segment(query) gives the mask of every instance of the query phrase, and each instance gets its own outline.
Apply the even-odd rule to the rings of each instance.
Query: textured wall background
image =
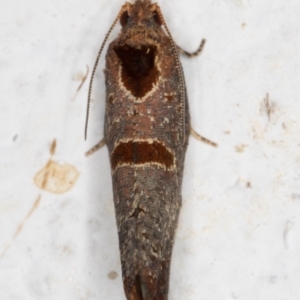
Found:
[[[241,299],[246,300],[298,300],[300,273],[300,102],[300,3],[296,0],[218,0],[210,1],[188,0],[160,0],[160,5],[170,30],[177,44],[189,51],[194,51],[204,36],[208,41],[201,56],[192,60],[182,58],[187,83],[193,126],[198,132],[220,144],[216,150],[191,138],[187,155],[183,193],[183,204],[173,257],[170,291],[170,300],[192,299],[197,300]],[[0,111],[0,298],[11,300],[44,299],[51,300],[124,299],[121,276],[108,156],[105,147],[87,159],[83,153],[102,138],[105,95],[102,57],[95,82],[87,143],[83,139],[83,135],[88,85],[86,81],[77,95],[76,91],[86,72],[86,64],[91,69],[100,46],[123,1],[119,0],[64,0],[40,1],[2,0],[0,15]],[[42,169],[53,177],[48,192],[39,188],[33,178]],[[57,140],[56,152],[51,156],[49,150],[53,139]],[[119,29],[118,25],[109,40],[115,39]],[[52,192],[66,191],[60,195]]]

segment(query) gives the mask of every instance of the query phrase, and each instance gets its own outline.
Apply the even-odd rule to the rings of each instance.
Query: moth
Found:
[[[169,277],[173,243],[181,205],[181,192],[185,154],[191,129],[187,95],[184,77],[179,58],[179,52],[191,56],[199,54],[203,48],[204,39],[197,51],[192,54],[185,52],[174,43],[159,6],[149,0],[137,0],[132,4],[126,2],[123,6],[105,38],[98,55],[92,75],[89,93],[90,100],[93,79],[100,55],[111,31],[119,20],[122,28],[117,38],[109,44],[106,56],[105,78],[106,88],[105,139],[88,152],[89,154],[105,144],[108,148],[111,166],[115,211],[118,231],[124,289],[127,300],[168,300]]]

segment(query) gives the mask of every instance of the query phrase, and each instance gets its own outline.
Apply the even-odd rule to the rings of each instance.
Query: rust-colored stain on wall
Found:
[[[60,164],[57,162],[50,159],[44,167],[35,175],[34,180],[35,184],[40,188],[47,191],[55,194],[59,194],[64,193],[70,190],[75,184],[79,176],[79,172],[74,166],[67,164]]]
[[[248,145],[242,144],[235,146],[235,148],[236,152],[240,153],[244,152],[245,148],[249,146]]]
[[[86,74],[84,75],[80,73],[81,74],[77,74],[76,78],[77,80],[81,80],[81,82],[77,89],[75,94],[72,99],[72,101],[75,100],[75,99],[77,96],[82,87],[85,82],[87,78],[89,73],[89,68],[87,64],[86,69],[87,67]]]
[[[41,195],[39,195],[37,199],[36,199],[27,215],[23,221],[19,224],[13,237],[14,240],[22,230],[24,225],[25,225],[26,222],[30,217],[33,213],[38,207],[40,203],[41,197]]]
[[[56,148],[57,142],[56,144],[56,139],[54,139],[50,147],[50,154],[53,155],[55,154]]]
[[[20,233],[24,227],[25,224],[34,212],[38,207],[40,203],[41,199],[41,195],[39,195],[33,204],[31,208],[24,219],[20,222],[12,238],[12,240],[13,242]],[[5,255],[7,251],[8,251],[12,244],[12,241],[10,244],[6,246],[6,247],[0,256],[0,259],[2,259]]]

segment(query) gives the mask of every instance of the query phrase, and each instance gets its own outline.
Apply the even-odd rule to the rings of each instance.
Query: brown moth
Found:
[[[199,54],[204,44],[204,39],[196,53],[188,54],[176,46],[165,23],[159,6],[149,0],[137,0],[132,4],[126,2],[108,33],[98,55],[92,76],[93,78],[101,51],[114,25],[120,20],[122,29],[118,37],[110,44],[107,52],[105,73],[106,81],[105,139],[89,153],[107,143],[111,165],[114,201],[118,232],[125,294],[128,300],[168,300],[169,274],[174,237],[181,205],[181,191],[184,162],[190,131],[190,121],[186,89],[181,65],[178,56],[178,51],[190,56]],[[91,93],[92,83],[90,84],[89,98]]]

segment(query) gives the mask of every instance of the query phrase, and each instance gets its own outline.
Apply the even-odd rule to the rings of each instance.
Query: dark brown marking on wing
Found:
[[[110,103],[113,103],[115,99],[115,98],[114,94],[110,93],[112,94],[109,94],[108,99]]]
[[[130,140],[126,142],[120,142],[114,150],[111,157],[111,162],[113,171],[118,165],[126,164],[139,165],[143,165],[149,163],[153,163],[160,164],[168,169],[172,168],[174,165],[174,157],[170,150],[168,150],[166,146],[161,143],[157,141],[153,141],[153,143],[149,143],[148,141],[134,141]]]
[[[171,95],[167,95],[166,98],[170,103],[173,99],[173,96]]]
[[[155,22],[160,26],[163,24],[163,20],[160,18],[159,13],[155,10],[153,13],[153,17]]]
[[[129,18],[128,12],[127,10],[123,12],[120,18],[120,23],[122,27],[126,26]]]
[[[137,207],[134,211],[129,217],[129,218],[133,218],[138,219],[140,213],[145,214],[146,212],[145,210],[140,207]]]
[[[124,86],[127,90],[131,92],[134,97],[140,98],[146,95],[154,87],[157,82],[159,78],[160,73],[157,68],[155,64],[155,59],[157,50],[156,46],[143,46],[138,49],[125,44],[126,45],[118,46],[114,47],[114,50],[121,62],[122,69],[121,74],[121,79]]]

